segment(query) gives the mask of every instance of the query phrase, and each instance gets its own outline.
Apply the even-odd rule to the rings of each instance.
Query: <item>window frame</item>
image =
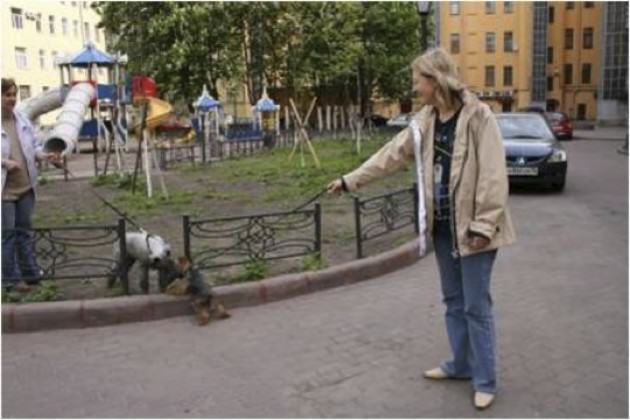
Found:
[[[24,28],[24,22],[23,13],[22,9],[18,8],[10,7],[11,16],[12,28],[20,30]]]
[[[593,49],[594,39],[594,28],[592,27],[585,27],[584,29],[583,27],[582,40],[582,48],[585,49]],[[589,40],[588,44],[587,40]]]
[[[565,50],[573,50],[574,48],[574,44],[575,32],[573,28],[565,28],[564,39],[564,44]],[[570,43],[568,42],[570,39]],[[570,33],[570,38],[569,36]]]
[[[461,13],[461,2],[459,1],[449,1],[449,14],[454,16],[455,15],[460,15]],[[455,8],[455,13],[454,11]]]
[[[503,40],[504,46],[503,51],[506,52],[514,52],[514,32],[512,31],[504,31],[504,35]],[[509,33],[510,35],[509,49],[506,47],[508,47],[507,36]]]
[[[570,63],[565,63],[563,69],[563,80],[565,85],[572,85],[573,83],[573,65]],[[566,76],[569,75],[569,77]]]
[[[514,75],[514,68],[511,64],[507,66],[503,66],[503,86],[506,86],[510,87],[514,86],[514,79],[513,81]],[[507,77],[507,76],[509,73],[509,81]]]
[[[26,47],[16,47],[18,46],[14,47],[14,54],[15,58],[16,68],[20,70],[27,70],[28,68],[28,53]]]
[[[584,84],[591,84],[592,82],[592,64],[590,63],[582,63],[581,74],[581,83]],[[585,80],[585,70],[588,69],[588,72],[586,73],[588,76],[587,80]]]
[[[485,36],[484,41],[485,46],[484,51],[487,53],[496,53],[496,33],[494,32],[485,32]],[[490,44],[489,44],[489,39],[491,39],[494,41]],[[492,46],[492,49],[489,49],[489,45],[493,45]]]
[[[488,65],[484,67],[484,87],[490,87],[494,88],[496,85],[496,70],[494,65]],[[491,82],[493,83],[490,83],[490,79],[489,77],[491,74]]]

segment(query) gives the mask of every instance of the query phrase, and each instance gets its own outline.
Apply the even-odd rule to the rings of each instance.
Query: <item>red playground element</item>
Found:
[[[157,86],[155,82],[152,78],[145,76],[134,76],[132,83],[132,97],[157,97]]]

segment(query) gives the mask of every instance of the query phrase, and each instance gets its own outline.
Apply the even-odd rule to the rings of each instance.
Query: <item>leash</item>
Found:
[[[125,220],[131,225],[140,231],[146,233],[144,229],[124,212],[119,209],[107,200],[107,199],[97,192],[95,188],[88,184],[89,186],[89,190],[104,204]],[[278,221],[302,209],[317,200],[329,190],[325,187],[306,201],[289,212],[286,213],[279,216]],[[243,237],[236,243],[214,257],[220,257],[229,251],[238,247],[247,237]],[[60,164],[53,164],[54,166],[63,170],[74,179],[78,179],[70,170]],[[147,235],[147,246],[149,245],[148,241],[150,235]]]
[[[132,219],[124,212],[119,209],[111,203],[104,197],[98,193],[96,189],[88,183],[89,189],[100,201],[112,210],[118,215],[131,225],[140,231],[146,233],[146,231],[136,222]],[[60,164],[54,164],[53,162],[53,166],[63,170],[74,179],[78,179],[70,170]]]

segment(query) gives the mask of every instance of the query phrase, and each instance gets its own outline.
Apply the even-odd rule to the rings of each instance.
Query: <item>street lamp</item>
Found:
[[[417,10],[420,16],[420,44],[422,52],[426,51],[428,47],[428,30],[427,19],[431,12],[431,1],[417,1],[416,4]]]

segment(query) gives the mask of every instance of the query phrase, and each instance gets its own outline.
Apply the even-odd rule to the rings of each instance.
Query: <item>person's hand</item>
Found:
[[[16,169],[19,168],[19,164],[17,161],[9,159],[5,159],[2,161],[2,165],[6,168],[8,172],[11,172]]]
[[[42,157],[42,159],[52,164],[56,167],[61,167],[62,165],[62,159],[59,153],[44,153]]]
[[[342,179],[336,179],[328,184],[327,189],[327,193],[330,194],[338,194],[342,192],[343,192],[343,184],[341,180]]]
[[[469,234],[468,242],[468,246],[474,251],[482,249],[486,247],[490,244],[490,241],[487,237],[479,235],[473,234]]]

